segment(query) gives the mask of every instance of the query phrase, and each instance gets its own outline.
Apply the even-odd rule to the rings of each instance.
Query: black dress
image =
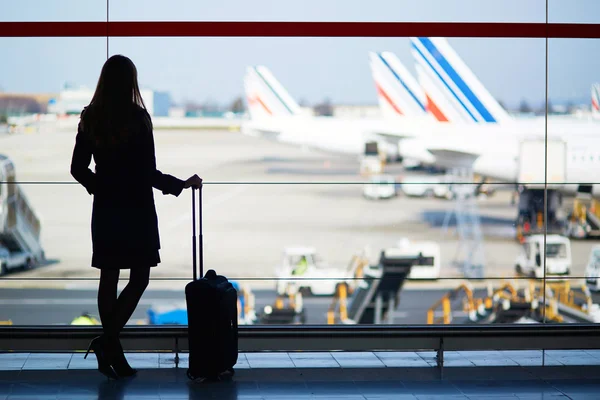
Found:
[[[156,169],[154,142],[150,117],[145,110],[140,109],[135,115],[136,134],[131,136],[125,143],[111,147],[97,146],[85,130],[83,114],[78,129],[71,165],[71,174],[94,197],[91,226],[93,247],[92,266],[101,269],[126,269],[157,266],[160,261],[159,251],[160,245],[157,216],[154,203],[153,188],[157,188],[165,194],[179,195],[185,186],[183,181]],[[88,168],[93,155],[96,166],[94,173]]]

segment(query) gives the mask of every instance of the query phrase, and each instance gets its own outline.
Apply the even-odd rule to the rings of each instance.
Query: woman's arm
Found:
[[[70,171],[72,176],[81,184],[85,187],[89,194],[94,194],[96,190],[96,174],[89,169],[89,165],[91,161],[92,151],[89,139],[85,135],[82,122],[80,121],[76,138],[76,143],[73,152]]]

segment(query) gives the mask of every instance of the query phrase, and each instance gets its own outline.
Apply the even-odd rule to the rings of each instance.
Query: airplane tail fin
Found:
[[[422,116],[426,115],[426,107],[424,95],[418,83],[415,79],[396,56],[395,54],[388,52],[376,53],[369,53],[370,66],[377,92],[380,108],[384,117],[413,116]]]
[[[472,122],[500,123],[510,121],[511,117],[494,98],[449,44],[445,38],[411,37],[412,52],[418,65],[422,68],[424,77],[436,92],[444,96],[447,103],[454,109],[453,114],[460,115],[462,120]]]
[[[600,118],[600,83],[596,83],[592,85],[591,96],[591,104],[592,116],[596,118]]]
[[[428,76],[424,70],[424,68],[417,64],[416,67],[419,84],[421,85],[426,99],[426,105],[428,112],[441,122],[448,122],[464,121],[462,115],[455,109],[453,105],[440,89],[438,89],[432,79]]]
[[[300,107],[288,92],[265,66],[253,66],[247,68],[246,74],[244,78],[244,87],[250,115],[251,119],[257,119],[273,117],[300,115]]]

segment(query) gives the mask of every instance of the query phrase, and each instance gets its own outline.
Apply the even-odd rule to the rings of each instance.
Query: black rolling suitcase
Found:
[[[196,223],[196,212],[195,189],[192,189],[193,249],[193,272],[194,280],[186,285],[185,289],[187,306],[188,322],[189,364],[187,375],[192,380],[218,380],[233,375],[233,368],[237,361],[238,353],[237,291],[227,279],[210,270],[203,276],[202,206],[202,189],[199,190],[199,226],[200,250],[199,255],[200,263],[200,280],[197,276]]]

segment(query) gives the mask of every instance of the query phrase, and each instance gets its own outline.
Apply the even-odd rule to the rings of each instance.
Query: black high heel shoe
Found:
[[[116,373],[120,377],[130,377],[135,375],[138,371],[130,366],[124,354],[124,351],[118,338],[110,339],[110,344],[112,349],[114,350],[110,361],[111,365]]]
[[[98,336],[91,341],[84,357],[85,360],[92,349],[97,359],[98,366],[98,370],[109,379],[115,379],[115,380],[119,378],[117,374],[107,359],[104,346],[105,344],[102,336]]]

